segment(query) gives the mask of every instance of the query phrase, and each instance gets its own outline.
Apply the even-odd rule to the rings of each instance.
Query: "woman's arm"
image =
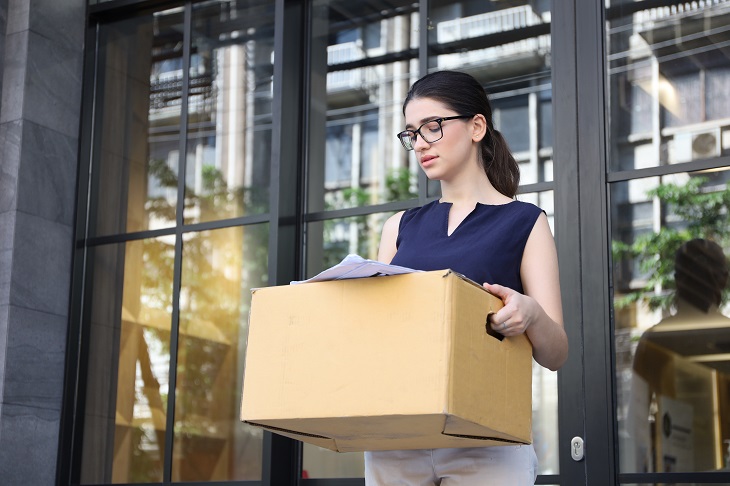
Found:
[[[388,264],[391,262],[397,251],[396,242],[401,218],[404,212],[402,211],[388,218],[384,224],[382,231],[378,254],[378,261]]]
[[[557,256],[554,240],[544,212],[538,219],[528,239],[523,255],[520,272],[525,295],[503,286],[484,284],[488,290],[501,298],[506,306],[492,317],[493,329],[507,336],[526,333],[533,346],[533,356],[539,364],[554,371],[560,368],[567,358],[568,352],[567,335],[564,331]]]

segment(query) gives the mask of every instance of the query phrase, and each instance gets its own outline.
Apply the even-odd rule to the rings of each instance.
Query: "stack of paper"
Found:
[[[291,281],[292,285],[296,284],[332,280],[350,279],[377,276],[396,275],[421,271],[395,265],[386,264],[373,260],[365,259],[358,255],[351,254],[346,257],[340,263],[321,272],[315,276],[309,279],[300,281]]]

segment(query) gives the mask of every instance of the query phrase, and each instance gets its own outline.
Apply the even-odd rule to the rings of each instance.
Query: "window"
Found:
[[[89,239],[79,242],[88,247],[86,300],[90,303],[82,323],[88,355],[80,388],[84,390],[82,457],[77,475],[82,484],[255,480],[262,479],[263,431],[240,423],[239,412],[251,289],[268,284],[269,193],[272,120],[273,5],[269,2],[208,1],[100,24],[95,86],[97,110],[92,168]]]

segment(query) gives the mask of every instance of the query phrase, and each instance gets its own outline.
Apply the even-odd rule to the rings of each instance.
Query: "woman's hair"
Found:
[[[686,242],[680,246],[675,255],[675,279],[677,294],[706,313],[712,305],[720,306],[722,302],[722,294],[728,282],[728,263],[721,246],[710,240],[696,238]]]
[[[410,101],[420,98],[432,99],[442,103],[460,115],[469,115],[482,114],[486,120],[488,130],[480,144],[480,162],[492,185],[501,193],[509,197],[515,196],[519,183],[520,174],[518,165],[511,153],[507,143],[501,134],[494,127],[492,109],[486,92],[479,82],[469,74],[453,71],[438,71],[426,75],[412,85],[405,99],[403,106],[404,116],[406,107]]]

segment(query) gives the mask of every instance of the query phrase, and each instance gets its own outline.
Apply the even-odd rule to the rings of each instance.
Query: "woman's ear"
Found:
[[[488,128],[485,117],[481,114],[475,114],[472,120],[473,127],[472,136],[472,140],[475,142],[480,142],[486,135]]]

